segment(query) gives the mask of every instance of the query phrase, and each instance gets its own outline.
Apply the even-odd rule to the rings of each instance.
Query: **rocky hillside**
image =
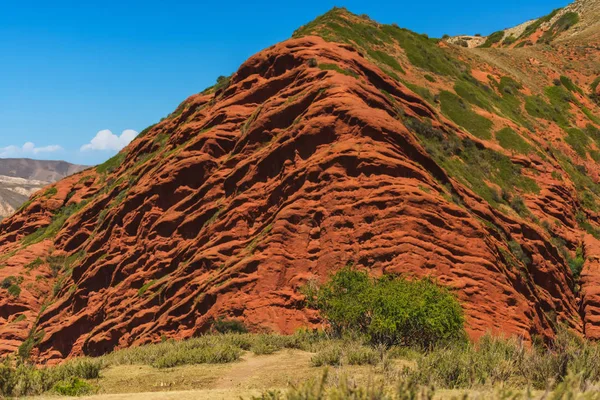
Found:
[[[553,43],[514,48],[465,48],[335,9],[296,31],[292,38],[250,57],[230,78],[220,78],[216,86],[186,99],[168,118],[147,129],[115,158],[100,166],[65,179],[33,196],[27,206],[0,225],[0,278],[0,351],[33,355],[38,360],[54,361],[81,354],[98,355],[116,348],[196,335],[209,330],[215,318],[237,318],[256,331],[291,332],[301,326],[320,326],[319,314],[306,308],[301,288],[310,280],[323,280],[333,271],[349,263],[374,272],[434,277],[454,290],[466,309],[468,333],[475,339],[487,332],[521,335],[529,340],[548,339],[561,323],[590,338],[600,338],[600,114],[597,103],[599,42],[588,28]]]
[[[600,23],[600,0],[579,0],[564,8],[557,9],[546,15],[511,28],[495,32],[486,37],[479,35],[464,35],[448,38],[448,42],[464,47],[477,47],[488,48],[492,47],[509,48],[518,48],[532,46],[536,44],[550,44],[578,36],[581,39],[589,35],[598,37],[598,27]]]
[[[59,180],[74,173],[82,171],[85,167],[60,161],[45,161],[26,159],[0,159],[0,220],[11,215],[21,206],[25,203],[32,194],[48,184]]]

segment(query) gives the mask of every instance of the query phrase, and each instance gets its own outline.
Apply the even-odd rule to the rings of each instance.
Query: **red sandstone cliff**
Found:
[[[583,207],[568,169],[549,146],[571,150],[566,143],[556,144],[564,133],[552,123],[538,124],[529,133],[496,111],[474,108],[492,121],[494,127],[511,126],[538,150],[523,155],[501,147],[496,140],[476,137],[446,117],[437,100],[427,101],[412,84],[425,82],[423,71],[402,61],[406,74],[398,80],[359,46],[328,41],[320,37],[300,35],[249,58],[231,78],[214,89],[188,98],[171,116],[146,131],[109,163],[58,182],[55,196],[36,195],[25,209],[0,225],[0,278],[18,281],[20,295],[0,295],[0,353],[14,352],[26,339],[35,340],[34,355],[41,360],[55,360],[78,355],[97,355],[122,347],[157,341],[163,336],[185,338],[207,331],[214,319],[222,316],[241,319],[253,329],[289,333],[302,326],[319,326],[319,314],[305,308],[299,289],[308,279],[321,279],[350,262],[378,273],[399,273],[411,276],[433,276],[454,290],[466,310],[468,331],[474,339],[488,331],[514,335],[551,337],[559,322],[593,338],[599,337],[600,323],[596,250],[600,243],[579,225],[582,211],[589,225],[596,227],[597,214]],[[469,152],[510,164],[512,173],[535,184],[536,190],[509,187],[511,199],[522,198],[528,213],[518,213],[501,199],[487,201],[476,183],[457,173]],[[502,76],[498,66],[479,58],[471,76],[483,80]],[[580,282],[574,278],[567,263],[579,246],[588,258]],[[439,158],[425,137],[457,146],[448,162]],[[442,75],[429,85],[432,90],[451,90],[454,78]],[[492,178],[498,171],[489,171],[486,187],[502,192]],[[588,159],[587,172],[596,182],[599,170]],[[578,101],[598,115],[594,104],[582,96]],[[519,91],[529,95],[532,89],[525,86]],[[473,65],[464,53],[456,56]]]

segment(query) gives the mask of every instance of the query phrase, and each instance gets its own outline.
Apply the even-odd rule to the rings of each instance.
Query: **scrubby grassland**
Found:
[[[72,361],[64,366],[38,370],[31,368],[22,369],[12,395],[43,393],[50,398],[55,394],[74,395],[97,394],[98,399],[109,394],[123,393],[125,398],[162,398],[157,395],[136,395],[145,392],[183,391],[178,398],[312,399],[405,399],[496,398],[501,399],[526,398],[569,398],[564,396],[587,392],[592,399],[600,381],[600,349],[597,345],[582,341],[566,332],[561,333],[549,348],[535,346],[530,348],[516,339],[503,339],[486,336],[477,345],[464,343],[444,346],[427,351],[417,348],[376,346],[357,338],[332,338],[320,332],[300,332],[291,336],[240,334],[210,335],[182,342],[168,342],[120,351],[100,358]],[[50,388],[41,384],[38,377],[60,376],[62,380]],[[4,391],[9,370],[4,367],[0,374]],[[164,363],[166,359],[178,361]]]
[[[552,398],[593,390],[600,381],[600,346],[585,341],[565,330],[561,331],[552,343],[528,345],[519,340],[485,336],[476,344],[467,341],[464,334],[462,309],[450,291],[427,279],[410,281],[391,276],[376,279],[349,266],[342,269],[323,285],[311,284],[306,287],[307,306],[318,308],[327,322],[327,330],[302,330],[291,336],[242,333],[247,329],[237,320],[216,320],[213,333],[181,342],[169,340],[160,343],[126,349],[97,358],[73,360],[56,367],[36,368],[25,360],[6,359],[0,368],[0,396],[19,396],[44,394],[76,396],[96,394],[125,393],[132,398],[143,396],[135,393],[189,390],[187,394],[210,398],[297,399],[421,399],[484,396],[488,398],[529,398],[554,392]]]

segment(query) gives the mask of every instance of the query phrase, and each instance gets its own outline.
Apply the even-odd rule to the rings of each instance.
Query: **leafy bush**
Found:
[[[68,379],[68,380],[57,382],[53,388],[53,390],[56,394],[64,396],[80,396],[95,393],[97,390],[97,388],[85,381],[75,377]]]
[[[379,343],[387,345],[412,345],[427,348],[444,343],[464,340],[464,317],[460,304],[450,292],[428,279],[410,281],[396,277],[386,276],[379,279],[371,279],[367,273],[346,266],[331,277],[329,281],[312,293],[308,293],[309,303],[314,305],[328,322],[334,334],[340,337],[349,332],[366,335],[372,343]]]
[[[336,345],[328,347],[320,351],[315,355],[311,359],[311,363],[314,367],[325,366],[336,366],[342,364],[343,352],[341,346],[336,344]]]
[[[580,247],[576,249],[576,254],[575,258],[569,259],[568,261],[570,269],[575,279],[578,279],[580,275],[583,268],[583,266],[585,262],[585,257],[583,253],[583,249]]]

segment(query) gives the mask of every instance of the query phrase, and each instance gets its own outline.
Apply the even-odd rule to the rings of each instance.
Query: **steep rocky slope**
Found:
[[[600,23],[600,0],[579,0],[563,8],[554,10],[549,14],[514,27],[495,32],[486,37],[468,35],[464,35],[448,38],[448,42],[464,47],[505,48],[516,48],[532,46],[536,44],[549,44],[559,42],[579,35],[580,39],[589,35],[598,36],[598,27]]]
[[[82,171],[85,167],[60,161],[45,161],[26,159],[0,159],[0,220],[11,215],[22,205],[23,205],[32,194],[52,182],[55,182],[69,175]]]
[[[542,339],[551,337],[561,323],[590,338],[600,338],[600,242],[599,207],[600,111],[594,100],[599,43],[578,44],[576,36],[555,48],[535,46],[524,49],[466,49],[335,9],[298,30],[290,40],[268,48],[246,61],[232,77],[219,79],[218,85],[185,100],[168,118],[142,132],[123,152],[103,165],[65,179],[33,196],[28,206],[0,225],[0,277],[4,279],[0,307],[0,352],[31,353],[38,360],[57,360],[81,354],[97,355],[119,347],[202,334],[219,317],[241,319],[254,330],[291,332],[300,326],[320,326],[319,314],[306,308],[300,288],[309,280],[326,278],[329,273],[349,263],[372,270],[374,274],[399,273],[414,276],[433,276],[454,290],[466,309],[468,333],[475,339],[487,331]]]

